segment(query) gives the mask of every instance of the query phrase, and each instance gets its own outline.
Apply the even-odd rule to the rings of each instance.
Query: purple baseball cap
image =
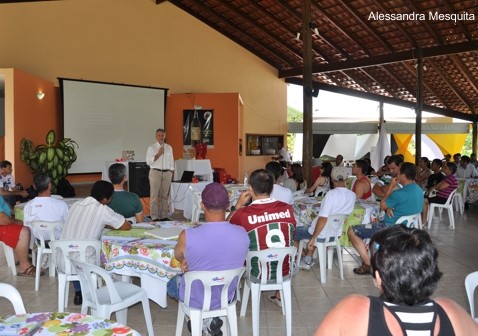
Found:
[[[208,184],[201,194],[202,202],[206,208],[214,210],[224,210],[228,208],[229,202],[229,196],[227,191],[223,185],[214,181],[213,183]]]

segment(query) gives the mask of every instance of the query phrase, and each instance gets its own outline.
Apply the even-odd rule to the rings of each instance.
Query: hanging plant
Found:
[[[52,180],[55,192],[59,181],[67,175],[70,168],[77,158],[75,147],[78,148],[78,144],[74,141],[68,138],[65,138],[61,140],[55,145],[56,136],[54,130],[50,130],[46,136],[46,145],[42,144],[34,147],[32,141],[27,138],[23,138],[21,141],[21,160],[27,163],[34,174],[40,173],[47,174]]]

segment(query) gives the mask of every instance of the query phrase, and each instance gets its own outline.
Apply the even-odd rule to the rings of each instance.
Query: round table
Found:
[[[122,336],[141,336],[138,332],[127,326],[121,325],[115,321],[78,313],[71,313],[65,312],[61,313],[55,312],[45,312],[43,313],[34,313],[22,315],[12,315],[0,317],[0,335],[53,335],[57,336],[76,335],[92,335],[96,336],[107,335],[111,336],[115,335]]]

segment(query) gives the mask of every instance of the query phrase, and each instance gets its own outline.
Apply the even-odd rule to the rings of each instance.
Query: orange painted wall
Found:
[[[20,150],[20,142],[22,138],[26,137],[32,140],[35,145],[44,144],[46,135],[49,129],[55,129],[57,132],[60,128],[59,107],[57,92],[52,82],[36,77],[20,70],[13,69],[13,91],[7,91],[8,86],[6,87],[5,100],[11,100],[13,104],[6,103],[5,116],[5,129],[6,133],[5,140],[5,158],[13,163],[15,181],[21,182],[26,187],[32,185],[32,174],[27,164],[21,161]],[[39,90],[45,93],[43,100],[38,100],[36,95]],[[8,107],[13,105],[13,109]]]
[[[213,117],[214,129],[214,148],[208,149],[206,158],[211,160],[212,168],[224,168],[232,177],[237,178],[242,175],[242,159],[239,155],[239,142],[242,126],[242,105],[239,93],[191,93],[187,94],[172,94],[167,98],[166,119],[167,142],[173,147],[175,159],[183,158],[183,135],[182,131],[183,121],[183,110],[188,109],[193,109],[193,105],[199,105],[206,109],[210,109],[214,111]],[[154,134],[152,134],[152,141],[154,141]]]

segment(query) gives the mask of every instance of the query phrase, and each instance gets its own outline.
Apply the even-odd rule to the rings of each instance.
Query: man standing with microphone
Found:
[[[150,215],[153,221],[161,220],[162,221],[167,221],[169,213],[169,192],[174,169],[174,160],[172,147],[165,143],[166,133],[164,129],[156,129],[156,142],[147,148],[146,162],[150,167],[149,175],[150,191]]]

